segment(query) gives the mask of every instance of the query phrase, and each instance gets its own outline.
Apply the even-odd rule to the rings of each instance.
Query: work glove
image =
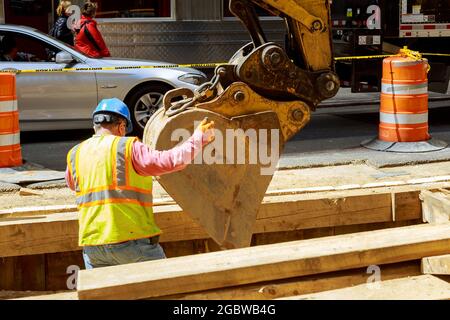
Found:
[[[209,120],[206,116],[200,123],[197,127],[197,130],[199,130],[202,132],[203,136],[203,141],[208,143],[214,140],[215,136],[214,127],[214,121],[209,121]]]

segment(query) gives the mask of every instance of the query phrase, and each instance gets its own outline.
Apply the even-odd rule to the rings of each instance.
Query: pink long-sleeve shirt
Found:
[[[141,142],[137,141],[133,143],[132,156],[132,160],[133,166],[137,173],[143,176],[157,176],[178,171],[184,169],[201,150],[203,145],[207,144],[207,137],[199,130],[195,130],[194,134],[184,143],[169,150],[161,151],[153,150]],[[75,190],[74,183],[68,167],[66,169],[65,176],[66,182],[70,189]]]

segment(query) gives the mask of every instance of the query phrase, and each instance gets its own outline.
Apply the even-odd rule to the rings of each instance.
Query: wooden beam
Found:
[[[52,214],[57,213],[72,212],[77,211],[77,207],[74,203],[69,205],[58,205],[44,206],[24,207],[0,210],[0,219],[4,218],[21,217],[28,217],[35,216]],[[173,199],[169,197],[154,199],[153,203],[154,207],[158,206],[167,205],[171,205],[175,204]]]
[[[0,217],[0,221],[3,221],[1,219],[10,218],[28,217],[51,214],[56,213],[73,212],[77,210],[76,205],[54,205],[50,206],[45,206],[25,207],[9,209],[0,210]]]
[[[78,297],[76,291],[68,291],[70,292],[48,293],[50,294],[40,293],[34,292],[28,296],[23,296],[19,298],[14,298],[10,300],[78,300]],[[21,294],[19,293],[21,292],[17,293],[15,294]]]
[[[436,256],[423,258],[421,267],[422,273],[426,274],[445,275],[450,275],[450,255],[443,255],[441,256]]]
[[[353,287],[334,290],[305,295],[300,295],[283,299],[294,300],[313,300],[317,299],[322,300],[445,300],[450,299],[450,283],[437,277],[430,275],[419,276],[383,281],[376,283],[358,285]]]
[[[441,192],[432,192],[427,190],[423,190],[420,194],[420,198],[422,201],[422,206],[423,218],[424,222],[435,223],[439,223],[446,222],[450,221],[450,199],[447,193]]]
[[[332,290],[366,283],[373,273],[365,267],[360,269],[355,269],[328,273],[267,282],[224,288],[168,296],[158,297],[155,299],[202,300],[265,300],[311,293],[328,290]],[[420,266],[420,260],[405,262],[380,266],[382,281],[410,276],[421,275]]]
[[[141,299],[173,294],[184,293],[294,277],[357,268],[375,264],[386,264],[419,259],[426,256],[450,253],[450,223],[437,225],[421,225],[307,240],[224,251],[146,262],[88,270],[81,270],[78,274],[78,294],[80,299]]]
[[[386,192],[366,190],[345,191],[312,194],[271,196],[265,198],[258,214],[253,233],[277,232],[340,226],[356,225],[392,221],[392,212],[391,189]],[[78,214],[72,210],[72,206],[30,208],[30,216],[25,216],[26,210],[22,210],[3,212],[4,217],[0,219],[0,257],[71,251],[80,249],[77,244],[78,230]],[[180,241],[210,238],[206,232],[176,205],[162,205],[154,208],[156,223],[163,231],[161,238],[162,242]],[[413,219],[421,219],[420,204],[415,192],[408,191],[403,194],[395,195],[396,220]],[[59,208],[63,213],[48,213],[53,209]]]
[[[70,212],[25,218],[8,218],[0,219],[0,257],[16,256],[58,252],[79,250],[78,243],[78,221],[76,212]]]

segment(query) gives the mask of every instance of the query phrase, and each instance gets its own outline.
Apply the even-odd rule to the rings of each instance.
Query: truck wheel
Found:
[[[137,89],[127,100],[127,104],[130,110],[132,122],[133,122],[133,132],[132,134],[141,138],[146,124],[150,118],[162,105],[164,94],[174,88],[164,84],[154,83],[156,84],[148,84]]]

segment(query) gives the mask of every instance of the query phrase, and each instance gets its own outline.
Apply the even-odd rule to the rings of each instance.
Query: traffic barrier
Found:
[[[382,86],[380,100],[380,114],[379,139],[383,141],[394,142],[410,142],[425,141],[430,138],[428,131],[428,82],[427,77],[428,61],[425,59],[416,60],[409,57],[397,56],[383,59]]]
[[[402,152],[408,153],[437,151],[447,147],[447,143],[443,141],[432,139],[428,131],[428,79],[427,75],[429,70],[428,60],[423,58],[419,52],[409,50],[405,47],[398,55],[385,58],[383,61],[382,84],[380,99],[380,120],[378,137],[362,142],[362,146],[370,149],[379,151]]]
[[[0,167],[13,167],[22,165],[22,159],[20,141],[19,116],[17,105],[16,90],[16,82],[14,74],[2,73],[0,76]]]

